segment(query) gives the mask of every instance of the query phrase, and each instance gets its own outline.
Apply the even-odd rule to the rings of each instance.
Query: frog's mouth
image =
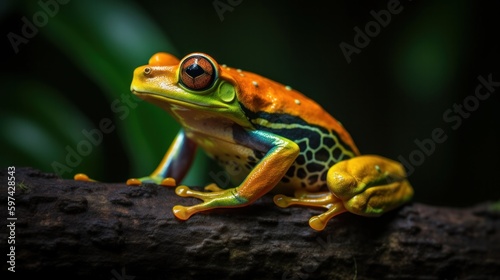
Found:
[[[189,107],[196,108],[201,108],[199,107],[214,109],[224,109],[228,106],[213,104],[202,103],[184,100],[173,97],[151,92],[139,91],[132,89],[132,93],[137,96],[143,99],[154,103],[158,102],[158,105],[173,104]]]

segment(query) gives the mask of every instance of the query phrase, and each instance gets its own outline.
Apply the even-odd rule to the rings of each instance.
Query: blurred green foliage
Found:
[[[4,158],[2,164],[34,165],[70,179],[76,172],[85,172],[96,178],[109,178],[104,170],[108,169],[123,178],[148,174],[161,157],[161,152],[177,132],[179,126],[166,116],[161,110],[133,101],[129,89],[132,71],[136,67],[147,62],[148,56],[160,50],[175,53],[175,49],[167,37],[139,6],[130,1],[73,1],[64,5],[54,1],[45,1],[46,5],[33,1],[15,6],[20,12],[34,17],[25,16],[34,27],[25,29],[35,34],[33,41],[40,32],[52,46],[67,58],[96,85],[110,109],[115,115],[111,120],[111,127],[117,131],[125,153],[129,158],[128,174],[124,174],[115,168],[108,168],[104,157],[109,156],[103,149],[101,144],[106,134],[99,126],[100,122],[109,118],[104,114],[98,122],[87,120],[86,110],[93,110],[95,100],[86,100],[79,109],[67,99],[68,95],[84,93],[79,91],[61,93],[49,88],[39,90],[45,86],[38,76],[28,77],[42,86],[26,87],[26,81],[13,83],[8,77],[4,77],[6,85],[18,86],[11,91],[28,95],[16,95],[5,108],[14,112],[4,111],[8,117],[1,119],[10,130],[5,133],[11,137],[4,138],[5,146],[16,147],[15,153],[9,153],[12,157]],[[27,107],[22,110],[30,114],[15,118],[19,103]],[[26,51],[24,44],[19,44],[20,52]],[[54,73],[64,79],[64,68],[60,73]],[[45,22],[42,14],[47,15],[47,24],[36,24]],[[156,129],[156,127],[170,127],[171,129]]]
[[[69,167],[61,176],[70,179],[76,172],[84,172],[98,180],[122,182],[128,178],[147,175],[156,167],[180,126],[166,113],[153,105],[132,99],[129,88],[134,68],[147,63],[150,56],[159,51],[169,52],[180,57],[195,51],[207,52],[221,63],[251,71],[296,88],[317,101],[344,124],[363,153],[377,153],[391,158],[408,157],[417,147],[414,140],[428,139],[435,128],[442,128],[447,136],[446,142],[436,145],[435,150],[418,165],[410,178],[416,190],[416,200],[435,204],[464,205],[483,200],[500,198],[497,184],[492,178],[498,168],[500,119],[496,112],[498,97],[492,94],[455,131],[443,118],[443,113],[474,93],[480,75],[492,74],[495,81],[500,80],[499,46],[493,39],[498,23],[492,6],[465,0],[432,2],[400,1],[401,13],[392,14],[388,25],[380,28],[367,45],[351,56],[349,64],[338,45],[342,42],[354,45],[356,26],[363,30],[374,18],[371,12],[386,9],[389,2],[337,1],[333,10],[323,4],[298,1],[243,1],[229,9],[217,10],[211,1],[64,1],[60,0],[18,1],[3,1],[0,8],[4,41],[5,64],[1,77],[3,101],[0,105],[1,145],[4,149],[0,161],[1,166],[33,166],[47,172],[54,172],[54,161]],[[210,173],[215,170],[200,152],[194,167],[185,182],[202,186],[211,180]],[[19,44],[17,54],[8,35],[14,33],[22,36],[24,18],[42,23],[27,41]],[[86,153],[79,161],[68,155],[79,148]],[[42,7],[41,3],[58,3],[58,9]],[[98,141],[89,152],[84,142]],[[100,127],[103,121],[112,129],[104,133]],[[96,130],[101,130],[102,138],[97,137]]]
[[[468,11],[463,3],[467,1],[456,1],[456,5],[450,6],[445,2],[441,2],[424,7],[421,12],[424,16],[409,24],[408,31],[396,42],[401,46],[400,51],[394,59],[394,74],[401,88],[405,88],[405,92],[417,99],[426,100],[432,100],[445,92],[453,83],[461,62],[460,55],[464,55],[464,36],[460,33],[469,23]],[[441,13],[446,9],[448,13]]]

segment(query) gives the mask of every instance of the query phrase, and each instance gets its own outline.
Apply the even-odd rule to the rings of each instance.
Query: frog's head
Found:
[[[157,53],[151,57],[148,64],[135,69],[131,89],[134,94],[169,111],[174,107],[187,108],[195,112],[214,114],[225,119],[229,119],[244,126],[248,124],[243,112],[238,104],[235,88],[230,80],[220,78],[221,68],[212,57],[202,53],[193,53],[188,55],[181,60],[170,54],[164,53]]]

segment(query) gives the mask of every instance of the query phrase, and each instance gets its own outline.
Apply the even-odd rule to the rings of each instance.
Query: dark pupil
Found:
[[[201,75],[205,73],[205,72],[202,67],[201,67],[196,63],[194,63],[186,68],[186,73],[192,77],[194,78]]]

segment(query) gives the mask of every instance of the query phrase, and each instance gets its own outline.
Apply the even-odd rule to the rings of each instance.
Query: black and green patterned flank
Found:
[[[300,149],[300,153],[295,161],[281,181],[284,183],[288,183],[295,178],[300,179],[302,187],[314,185],[322,187],[326,187],[326,178],[328,170],[335,163],[355,156],[352,147],[343,142],[339,136],[335,131],[326,129],[319,126],[309,124],[301,118],[285,114],[274,114],[263,112],[254,113],[244,109],[250,122],[254,125],[256,130],[260,130],[272,133],[291,140],[297,144]]]

